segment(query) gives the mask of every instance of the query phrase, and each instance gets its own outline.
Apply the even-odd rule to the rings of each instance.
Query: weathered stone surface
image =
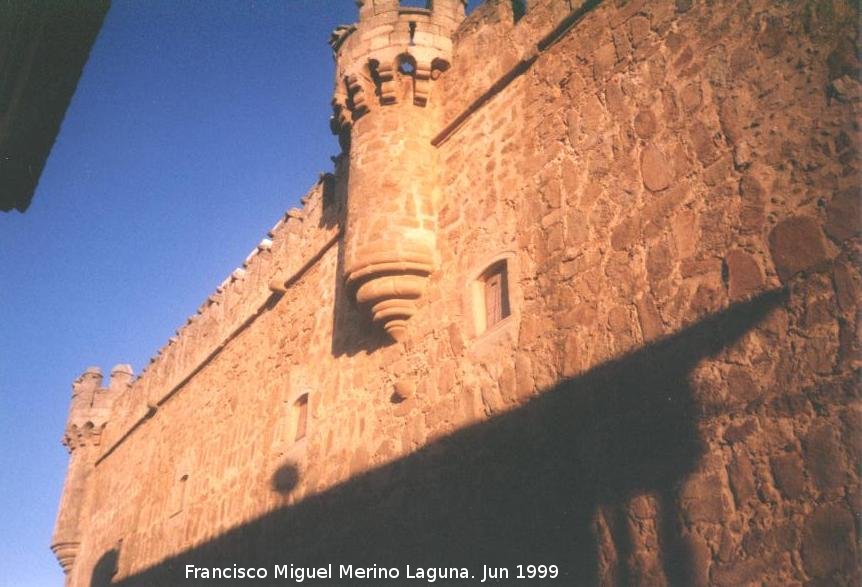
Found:
[[[759,397],[760,391],[758,384],[752,375],[749,371],[741,367],[733,365],[729,368],[726,376],[729,394],[733,400],[747,402]]]
[[[613,230],[611,238],[611,246],[617,250],[623,250],[632,246],[640,238],[640,225],[638,219],[631,218],[624,221]]]
[[[862,231],[862,195],[858,189],[848,189],[840,192],[835,195],[827,207],[827,222],[825,226],[826,233],[835,240],[842,241],[857,235]]]
[[[636,306],[640,325],[644,340],[649,341],[653,340],[664,334],[664,326],[660,315],[655,305],[653,298],[649,294],[645,294],[636,299]]]
[[[756,496],[756,487],[752,465],[748,457],[743,453],[737,453],[728,468],[728,474],[732,491],[738,505],[742,506]]]
[[[651,282],[655,284],[669,277],[673,267],[674,258],[670,248],[664,243],[659,243],[648,250],[646,262],[646,268]]]
[[[762,204],[764,196],[764,190],[761,184],[756,177],[750,173],[747,173],[742,176],[740,183],[740,193],[747,203],[752,204]]]
[[[804,492],[805,477],[801,456],[796,453],[786,453],[770,458],[772,472],[777,488],[789,499],[797,499],[803,496]]]
[[[763,286],[764,278],[761,270],[756,260],[749,254],[741,250],[736,249],[729,252],[724,260],[728,274],[728,285],[729,295],[732,300],[743,298],[759,291]]]
[[[694,126],[690,133],[690,137],[696,154],[702,165],[707,166],[715,162],[719,155],[717,145],[716,146],[717,138],[716,133],[699,120]]]
[[[838,303],[841,309],[846,312],[854,310],[860,298],[859,292],[860,288],[855,281],[852,273],[848,266],[844,264],[840,264],[835,267],[833,274],[833,278],[836,295]]]
[[[806,435],[803,442],[806,466],[817,485],[823,489],[827,489],[841,486],[845,479],[847,467],[842,451],[838,435],[832,426],[827,424],[814,426]]]
[[[725,441],[731,444],[745,441],[756,429],[756,425],[754,420],[747,420],[738,424],[731,424],[725,431],[723,436]]]
[[[841,38],[837,40],[836,47],[829,53],[826,60],[828,69],[828,79],[831,81],[842,77],[846,75],[857,76],[860,69],[860,64],[855,46],[852,40],[845,38]]]
[[[672,177],[665,155],[655,146],[651,144],[645,147],[641,154],[641,172],[644,184],[650,191],[660,191],[666,189],[670,184]]]
[[[697,534],[689,534],[686,538],[685,543],[688,556],[690,560],[690,564],[689,575],[684,579],[693,587],[707,587],[710,583],[710,569],[712,561],[712,554],[708,542]]]
[[[757,526],[749,528],[743,537],[742,548],[750,557],[762,557],[777,553],[788,553],[798,548],[798,530],[790,524],[780,524],[780,525],[764,528]]]
[[[828,259],[828,255],[820,228],[813,218],[804,216],[797,216],[783,221],[773,228],[769,236],[769,246],[775,268],[782,280],[786,281],[799,272],[814,268]]]
[[[722,587],[735,587],[743,585],[749,585],[756,581],[764,574],[768,567],[767,562],[761,559],[752,559],[728,564],[718,565],[715,569],[712,576],[715,585]]]
[[[647,139],[653,136],[657,130],[657,124],[655,114],[649,109],[643,109],[638,112],[634,120],[634,128],[636,133],[640,138]]]
[[[815,578],[825,578],[837,571],[849,569],[854,563],[856,550],[854,537],[855,533],[853,515],[846,507],[838,504],[825,504],[818,507],[806,520],[801,548],[802,558],[806,573]]]
[[[681,505],[686,517],[691,523],[704,522],[716,522],[723,519],[727,511],[727,505],[724,498],[723,483],[717,473],[698,475],[689,480],[684,486],[681,493]]]

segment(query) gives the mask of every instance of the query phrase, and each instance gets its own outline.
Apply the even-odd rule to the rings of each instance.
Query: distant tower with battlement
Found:
[[[465,0],[435,0],[423,8],[403,6],[398,0],[358,0],[359,24],[336,29],[331,40],[336,62],[332,128],[346,152],[349,169],[345,249],[345,276],[358,303],[369,308],[375,320],[397,341],[404,336],[408,322],[436,264],[436,220],[440,193],[438,153],[430,141],[441,126],[440,105],[433,92],[434,81],[450,67],[452,48],[451,36],[464,17]]]
[[[73,565],[80,545],[82,519],[90,492],[89,478],[99,454],[99,447],[103,430],[108,422],[115,399],[130,386],[133,378],[133,370],[129,364],[119,364],[112,369],[108,388],[102,388],[102,371],[97,367],[89,367],[73,382],[71,404],[62,442],[69,450],[70,458],[59,510],[51,545],[52,550],[67,576]]]

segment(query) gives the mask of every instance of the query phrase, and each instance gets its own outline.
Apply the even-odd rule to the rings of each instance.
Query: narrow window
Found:
[[[400,0],[399,5],[403,7],[414,8],[432,9],[432,4],[431,0]]]
[[[512,0],[512,4],[513,20],[516,23],[526,14],[527,10],[527,4],[526,0]]]
[[[485,330],[489,329],[510,315],[507,267],[505,261],[500,261],[489,268],[484,275],[483,281],[485,312]]]
[[[294,404],[296,415],[295,435],[294,440],[298,441],[302,439],[306,436],[307,429],[308,407],[308,394],[304,394],[296,400]]]
[[[408,75],[412,75],[415,71],[416,67],[414,57],[407,55],[403,55],[399,57],[398,64],[398,69],[400,73]]]

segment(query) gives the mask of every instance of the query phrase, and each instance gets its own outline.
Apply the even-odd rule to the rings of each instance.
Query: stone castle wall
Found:
[[[388,114],[361,114],[351,123],[352,153],[344,155],[248,259],[118,398],[98,443],[82,503],[71,585],[87,585],[110,575],[120,584],[172,583],[184,564],[322,562],[472,564],[555,563],[564,571],[566,584],[852,584],[858,581],[859,439],[859,214],[857,13],[845,2],[797,3],[751,0],[730,3],[542,0],[516,22],[510,2],[486,1],[453,33],[449,67],[432,82],[425,106],[411,104],[407,78]],[[423,160],[410,169],[428,200],[435,266],[395,344],[345,281],[359,246],[375,240],[376,225],[409,209],[388,202],[411,185],[411,175],[377,176],[390,149],[408,148],[417,135]],[[484,331],[476,292],[485,270],[501,260],[507,268],[510,316]],[[308,394],[308,432],[296,441],[297,399]]]

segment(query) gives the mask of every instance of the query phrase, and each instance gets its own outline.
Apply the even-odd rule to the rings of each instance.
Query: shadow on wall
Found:
[[[102,587],[110,585],[113,578],[116,575],[118,567],[119,552],[117,548],[113,548],[102,555],[94,567],[90,583],[90,587]]]
[[[621,512],[629,498],[649,492],[659,503],[655,521],[661,553],[656,580],[663,574],[671,584],[691,584],[691,557],[682,545],[678,526],[677,493],[680,484],[697,465],[704,450],[696,427],[702,412],[688,383],[690,370],[702,359],[735,342],[784,298],[784,291],[774,291],[707,318],[681,332],[563,382],[515,410],[451,434],[402,459],[357,476],[336,487],[231,530],[198,547],[182,552],[140,573],[117,581],[118,586],[183,584],[185,564],[212,568],[232,565],[266,567],[272,580],[274,565],[318,566],[333,563],[337,579],[339,564],[399,568],[403,581],[381,581],[394,586],[403,582],[405,567],[465,566],[480,579],[483,565],[513,568],[517,564],[557,564],[560,569],[559,585],[593,585],[609,579],[616,584],[651,583],[650,577],[633,577],[624,564],[613,564],[599,546],[597,512],[606,520],[604,541],[613,543],[613,559],[626,562],[634,549]],[[290,492],[297,472],[284,469],[275,473],[272,490]],[[109,575],[93,575],[93,585],[111,585]]]

